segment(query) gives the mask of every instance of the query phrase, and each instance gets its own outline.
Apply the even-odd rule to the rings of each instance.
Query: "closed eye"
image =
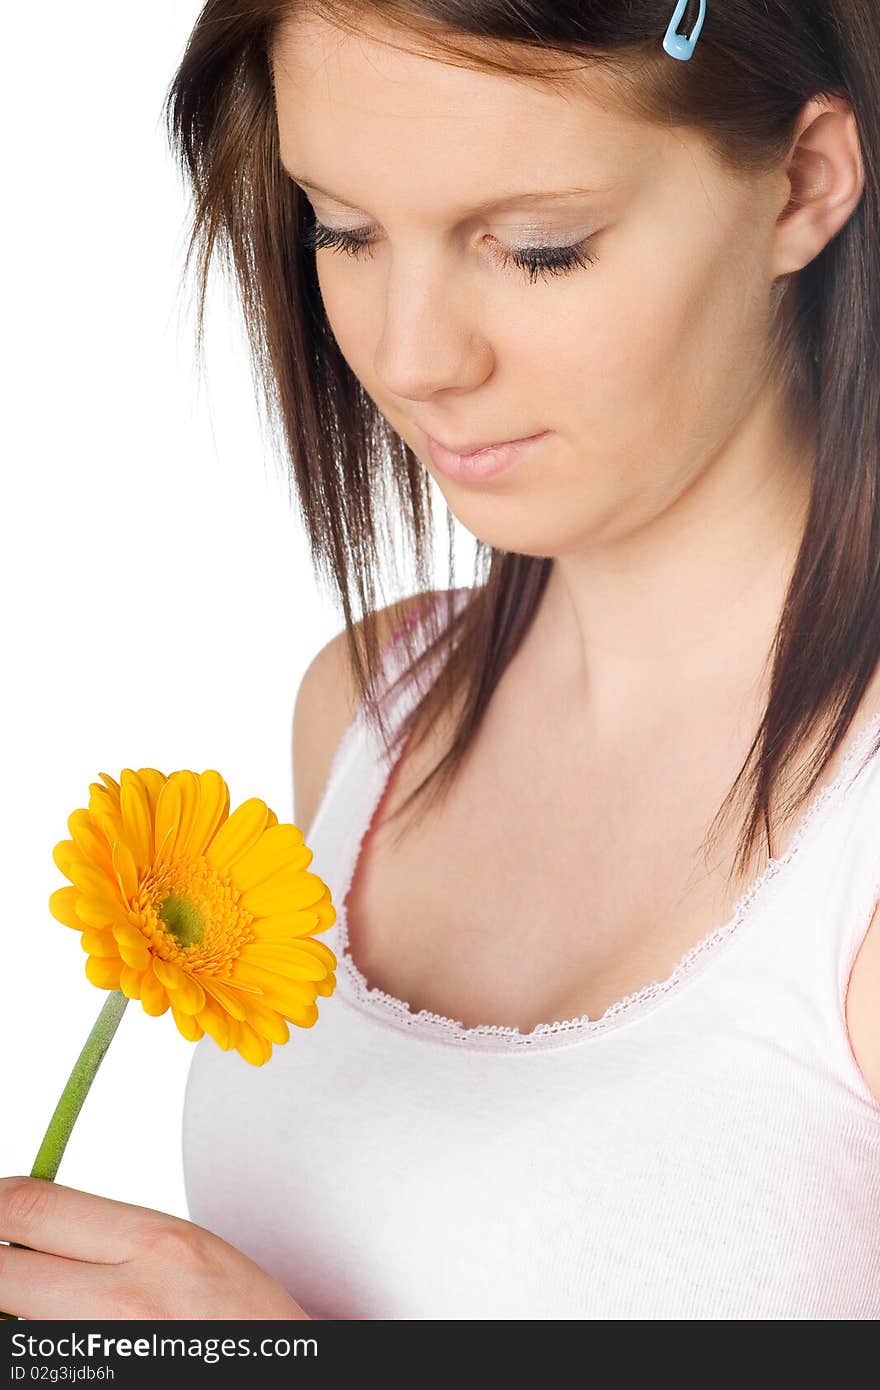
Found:
[[[539,276],[546,278],[572,272],[594,263],[598,258],[591,249],[591,238],[586,238],[574,244],[566,246],[533,246],[525,248],[507,248],[496,242],[493,248],[493,255],[504,268],[515,267],[518,272],[525,273],[533,284]],[[372,244],[369,239],[370,227],[360,228],[349,231],[329,228],[317,220],[313,213],[311,223],[304,228],[301,235],[301,243],[306,250],[331,249],[359,258],[372,254]]]

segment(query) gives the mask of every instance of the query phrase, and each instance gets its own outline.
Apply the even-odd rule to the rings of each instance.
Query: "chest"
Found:
[[[539,1023],[600,1014],[619,999],[671,974],[678,961],[698,940],[727,921],[746,883],[727,881],[738,820],[714,847],[714,859],[703,859],[703,839],[736,771],[733,747],[691,745],[690,754],[656,739],[641,750],[630,742],[602,753],[549,739],[521,744],[513,757],[511,741],[488,735],[477,742],[448,795],[402,835],[391,816],[434,763],[439,748],[432,742],[395,765],[363,841],[345,906],[349,951],[368,984],[410,1004],[473,1026],[496,1023],[529,1031]]]

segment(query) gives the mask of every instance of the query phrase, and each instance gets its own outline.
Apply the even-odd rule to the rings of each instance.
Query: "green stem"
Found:
[[[75,1064],[54,1111],[31,1171],[31,1177],[54,1181],[74,1125],[100,1065],[115,1034],[130,999],[118,988],[110,993]],[[0,1312],[0,1319],[16,1319],[18,1315]],[[9,1242],[10,1248],[30,1249],[15,1242]]]

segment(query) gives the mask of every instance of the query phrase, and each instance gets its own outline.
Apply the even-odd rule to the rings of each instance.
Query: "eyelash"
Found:
[[[531,283],[535,283],[539,275],[544,278],[569,273],[593,264],[598,258],[590,249],[590,239],[571,246],[553,246],[510,249],[498,246],[495,253],[504,267],[513,266],[527,274]],[[363,235],[369,228],[346,231],[328,228],[313,216],[311,223],[304,228],[301,235],[303,247],[311,250],[327,248],[344,252],[358,259],[364,249],[370,251],[370,244]]]

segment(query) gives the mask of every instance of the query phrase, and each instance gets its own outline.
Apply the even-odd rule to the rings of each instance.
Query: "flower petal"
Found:
[[[314,929],[316,933],[324,932],[336,922],[337,916],[330,893],[329,888],[325,897],[320,900],[314,905],[314,910],[319,914],[319,925]]]
[[[122,837],[122,823],[118,797],[96,783],[90,784],[90,797],[88,811],[111,846]]]
[[[89,812],[84,809],[76,809],[68,818],[68,828],[79,853],[79,857],[87,860],[106,874],[111,875],[113,871],[109,844],[104,834]]]
[[[222,984],[214,978],[203,975],[201,980],[204,990],[223,1008],[236,1020],[242,1021],[247,1017],[242,994]]]
[[[140,998],[144,1011],[151,1016],[161,1016],[168,1010],[170,1003],[166,990],[154,974],[155,959],[152,960],[151,967],[144,972],[141,984]]]
[[[73,840],[64,840],[59,842],[53,847],[52,856],[54,863],[65,877],[72,880],[71,868],[76,864],[87,863],[77,845]]]
[[[312,1002],[284,1010],[284,1016],[297,1026],[307,1028],[311,1027],[318,1021],[319,1013],[316,1005]]]
[[[200,778],[192,770],[182,770],[172,775],[180,779],[181,793],[181,818],[174,849],[175,856],[184,857],[191,854],[191,842],[193,830],[198,822],[201,794]]]
[[[76,906],[81,896],[80,891],[75,887],[70,886],[55,890],[49,897],[48,904],[51,915],[62,924],[77,930],[82,930],[84,923],[78,916],[76,912]]]
[[[249,1023],[243,1022],[238,1025],[238,1036],[234,1045],[242,1058],[253,1065],[262,1066],[272,1055],[272,1044],[260,1036]]]
[[[144,942],[135,945],[129,941],[123,941],[118,944],[118,953],[127,966],[139,972],[143,972],[150,964],[151,955],[148,945]]]
[[[176,988],[181,987],[186,977],[184,971],[176,964],[157,955],[154,959],[152,967],[157,977],[166,988]]]
[[[100,957],[119,957],[118,947],[112,932],[97,930],[91,927],[87,927],[83,930],[80,942],[83,950],[90,954]]]
[[[151,823],[155,824],[155,815],[159,794],[167,779],[166,775],[154,768],[137,768],[137,774],[146,793],[149,806]]]
[[[85,964],[85,973],[90,982],[100,988],[114,990],[119,988],[121,973],[124,967],[123,962],[118,958],[101,958],[89,956]]]
[[[235,865],[234,878],[237,887],[243,892],[285,869],[305,869],[312,860],[314,854],[303,843],[302,832],[293,824],[284,824],[266,829],[257,842],[238,859]]]
[[[114,844],[112,852],[113,863],[117,881],[124,902],[129,903],[134,899],[137,893],[139,884],[137,867],[131,851],[123,839]]]
[[[194,772],[183,769],[171,774],[159,794],[155,816],[155,860],[166,862],[188,855],[191,832],[198,819],[200,796],[199,780]],[[169,827],[173,827],[172,833],[168,835]]]
[[[155,824],[154,831],[155,841],[154,862],[165,863],[173,858],[174,846],[182,811],[182,798],[180,780],[173,775],[166,780],[160,791],[155,812]]]
[[[204,1030],[193,1016],[181,1013],[172,1005],[171,1010],[174,1021],[179,1031],[187,1040],[195,1042],[201,1039],[204,1035]]]
[[[233,967],[234,973],[230,984],[237,985],[254,986],[261,990],[260,1001],[287,1017],[291,1017],[291,1012],[312,1001],[315,985],[308,981],[299,981],[245,962],[240,957]]]
[[[141,994],[142,979],[144,974],[142,970],[133,969],[125,964],[120,974],[120,989],[129,999],[139,999]]]
[[[118,903],[113,903],[105,898],[90,896],[80,893],[77,908],[77,912],[82,923],[99,929],[109,926],[118,920],[120,908]]]
[[[202,855],[216,833],[218,828],[226,819],[229,813],[230,795],[227,784],[217,771],[210,769],[199,775],[200,793],[198,811],[190,832],[190,852],[193,856]]]
[[[319,876],[308,871],[291,871],[278,874],[242,894],[241,901],[244,907],[256,916],[271,915],[287,908],[306,908],[319,901],[327,891],[327,886]]]
[[[298,938],[286,943],[280,943],[276,941],[264,941],[260,935],[255,942],[249,944],[248,951],[265,945],[267,949],[278,949],[285,951],[290,947],[299,959],[312,958],[323,964],[326,970],[334,970],[338,963],[337,958],[331,949],[323,942],[309,938]]]
[[[143,875],[152,860],[154,848],[153,839],[153,829],[148,794],[138,775],[129,767],[121,772],[120,803],[124,834],[134,860],[138,876]]]
[[[245,801],[224,821],[206,849],[204,856],[209,866],[219,873],[227,872],[239,857],[249,850],[259,839],[266,828],[269,810],[265,802],[255,797]]]
[[[187,972],[171,962],[155,957],[152,963],[152,969],[157,978],[168,990],[174,1006],[178,1011],[192,1015],[198,1014],[205,1004],[205,992],[199,982]]]
[[[297,980],[316,980],[324,978],[328,969],[328,963],[317,959],[310,953],[304,952],[297,943],[274,943],[262,947],[259,943],[248,943],[241,951],[237,960],[237,966],[245,963],[260,967]],[[334,968],[336,959],[329,968]]]
[[[197,1021],[223,1050],[229,1050],[231,1045],[230,1034],[230,1020],[228,1015],[215,1001],[208,999],[205,1006],[197,1016]]]
[[[257,921],[260,938],[265,940],[280,939],[286,940],[312,934],[318,927],[319,913],[313,909],[299,910],[292,909],[262,917]]]
[[[99,897],[118,890],[115,875],[109,879],[98,869],[81,859],[71,859],[65,871],[75,886],[83,895]]]
[[[147,940],[133,922],[117,919],[112,926],[115,939],[119,942],[128,944],[134,948],[138,948],[142,946],[148,946]]]
[[[278,1012],[250,996],[242,996],[243,1004],[247,1020],[261,1035],[278,1044],[285,1044],[289,1039],[289,1029],[287,1023]]]
[[[147,968],[151,959],[151,952],[147,941],[137,929],[129,923],[115,922],[112,927],[114,937],[118,945],[119,953],[126,965],[141,972]]]

